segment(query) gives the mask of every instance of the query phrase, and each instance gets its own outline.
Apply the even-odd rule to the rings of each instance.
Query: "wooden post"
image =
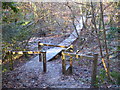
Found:
[[[73,52],[73,47],[74,49],[73,45],[70,46],[71,48],[70,52]]]
[[[12,51],[10,51],[9,54],[10,58],[9,56],[10,60],[10,70],[13,70],[13,62]]]
[[[39,44],[41,42],[38,42],[38,46],[38,50],[41,51],[41,46]],[[39,56],[39,61],[41,62],[42,61],[41,54],[43,53],[40,53]]]
[[[72,58],[73,59],[71,55],[70,58],[70,73],[68,74],[72,74],[73,70],[72,64],[73,62]],[[69,52],[73,52],[73,45],[71,45],[71,51]]]
[[[73,59],[72,61],[72,56],[70,56],[70,70],[69,74],[72,74],[72,70],[73,66],[72,68]]]
[[[93,64],[92,65],[92,69],[91,82],[91,88],[96,88],[97,86],[96,87],[97,81],[96,80],[97,70],[97,66],[98,58],[98,54],[94,54]]]
[[[65,74],[66,72],[66,63],[65,56],[62,50],[62,73]]]
[[[46,62],[46,52],[44,52],[43,55],[43,72],[46,72],[47,71]]]

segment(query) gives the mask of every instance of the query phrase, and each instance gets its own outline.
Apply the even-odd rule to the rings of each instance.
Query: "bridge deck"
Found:
[[[52,59],[61,52],[64,48],[58,47],[53,47],[55,48],[48,49],[46,52],[46,57],[47,61],[51,60]],[[64,46],[70,46],[77,38],[78,37],[75,31],[75,29],[70,36],[59,44],[59,45]],[[79,31],[77,32],[80,32],[80,28]]]
[[[46,57],[47,61],[51,60],[63,50],[65,48],[57,47],[53,47],[55,48],[48,49],[46,52]],[[76,31],[74,30],[67,39],[66,39],[59,44],[57,45],[64,46],[70,46],[78,37]],[[76,25],[76,27],[79,34],[83,26],[82,21],[81,17],[80,19],[79,17],[79,24]],[[85,18],[84,17],[84,19],[85,19]]]

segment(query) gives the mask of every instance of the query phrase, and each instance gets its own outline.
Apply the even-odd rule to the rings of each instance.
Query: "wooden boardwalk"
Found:
[[[64,48],[58,47],[53,47],[55,48],[48,49],[46,52],[46,57],[47,61],[48,61],[52,60],[55,56],[59,54]],[[64,46],[70,46],[78,37],[76,31],[74,30],[67,39],[66,39],[59,44],[57,45]],[[82,21],[80,21],[81,25],[77,25],[77,27],[76,25],[78,33],[80,33],[81,30],[83,26],[82,23]],[[81,19],[80,18],[80,20],[81,20]]]
[[[55,56],[58,55],[62,50],[66,48],[61,48],[61,47],[54,47],[54,48],[49,49],[46,51],[46,58],[48,62],[49,60],[53,59]],[[77,34],[75,34],[75,31],[69,37],[59,44],[60,46],[70,46],[77,39]],[[74,35],[73,34],[74,34]],[[74,36],[75,35],[75,36]]]

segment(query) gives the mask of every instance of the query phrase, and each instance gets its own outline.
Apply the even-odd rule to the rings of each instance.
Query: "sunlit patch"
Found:
[[[114,56],[110,55],[109,58],[112,58]]]
[[[73,50],[70,50],[70,52],[73,52]]]
[[[65,48],[65,46],[61,46],[59,47]]]
[[[5,69],[1,71],[3,72],[3,73],[7,71],[7,69]]]
[[[23,54],[23,52],[21,51],[19,51],[18,54]]]
[[[108,71],[106,64],[104,60],[104,58],[102,58],[102,62],[105,70],[107,73]]]
[[[79,57],[77,54],[76,56],[77,60]]]
[[[31,51],[28,51],[28,54],[33,54],[35,52]]]
[[[35,50],[34,54],[40,54],[42,52],[36,51]]]
[[[0,60],[0,65],[2,65],[2,60]]]
[[[28,21],[27,21],[22,24],[22,25],[26,25],[30,22]]]
[[[15,52],[12,52],[12,54],[15,54]]]
[[[63,60],[65,60],[65,56],[63,54],[62,59]]]
[[[43,43],[39,43],[39,45],[45,45]]]
[[[72,48],[73,48],[73,45],[69,46]]]
[[[17,55],[12,58],[15,59],[22,57],[21,56],[23,55]]]

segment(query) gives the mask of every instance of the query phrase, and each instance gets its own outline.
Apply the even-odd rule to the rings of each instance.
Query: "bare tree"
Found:
[[[97,28],[96,23],[95,13],[94,15],[95,12],[94,11],[95,9],[92,2],[91,1],[92,14],[92,22],[94,26],[95,31],[97,36],[98,46],[99,44],[100,53],[102,60],[103,65],[106,72],[107,76],[109,76],[108,69],[106,66],[105,60],[103,54],[101,44],[99,37]]]
[[[70,10],[72,14],[72,18],[70,19],[72,19],[72,23],[74,27],[78,37],[79,39],[80,37],[75,24],[75,18],[76,18],[72,9],[68,4],[69,3],[65,4]]]
[[[107,43],[106,37],[106,33],[104,21],[103,11],[102,2],[100,2],[100,6],[101,16],[100,14],[102,23],[103,29],[103,34],[104,38],[105,48],[107,60],[108,72],[108,77],[110,78],[109,74],[110,72],[110,66],[109,55]]]

